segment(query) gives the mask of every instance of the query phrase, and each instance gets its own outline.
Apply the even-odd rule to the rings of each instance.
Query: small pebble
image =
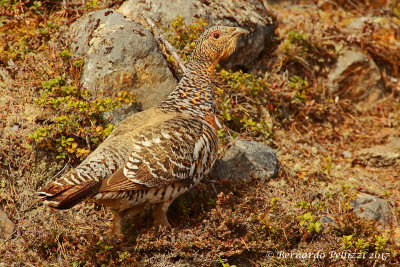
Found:
[[[352,153],[348,151],[344,151],[342,154],[343,156],[343,158],[347,159],[352,157]]]

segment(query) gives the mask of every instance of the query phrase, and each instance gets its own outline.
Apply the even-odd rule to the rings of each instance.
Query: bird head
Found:
[[[232,54],[236,48],[237,39],[240,35],[249,33],[248,31],[238,27],[214,26],[205,31],[196,42],[196,47],[192,55],[191,59],[199,62],[206,63],[213,67],[217,64],[220,60],[225,58]]]

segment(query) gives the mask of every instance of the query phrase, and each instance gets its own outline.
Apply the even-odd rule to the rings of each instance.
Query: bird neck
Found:
[[[204,118],[208,114],[213,111],[213,94],[211,89],[212,83],[212,78],[216,64],[199,61],[192,58],[186,65],[186,70],[183,77],[180,81],[176,88],[165,100],[160,103],[159,107],[165,110],[178,112],[193,116],[198,116]]]

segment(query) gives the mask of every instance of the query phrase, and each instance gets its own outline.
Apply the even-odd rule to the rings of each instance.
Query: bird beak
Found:
[[[247,34],[250,32],[240,27],[233,27],[233,30],[231,34],[226,48],[220,59],[224,59],[225,58],[232,54],[235,50],[238,37],[243,34]]]
[[[239,27],[235,27],[235,30],[232,32],[231,37],[234,37],[235,35],[236,38],[243,34],[249,34],[250,32],[244,29]]]

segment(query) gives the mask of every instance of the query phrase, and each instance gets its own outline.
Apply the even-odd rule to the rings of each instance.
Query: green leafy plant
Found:
[[[37,147],[58,153],[57,158],[70,160],[72,163],[81,161],[103,140],[112,132],[114,126],[104,119],[103,114],[118,107],[123,103],[129,103],[134,101],[134,96],[124,91],[118,93],[114,98],[97,96],[92,92],[78,85],[72,85],[61,76],[57,76],[49,80],[42,82],[42,90],[40,96],[34,100],[36,104],[42,106],[47,113],[53,114],[37,129],[29,136],[29,142]],[[78,62],[72,58],[72,54],[68,50],[64,50],[59,55],[62,60],[70,62]],[[75,68],[81,64],[75,64]]]
[[[304,209],[308,209],[310,205],[310,203],[303,200],[301,201],[296,203],[297,206],[302,208]]]
[[[388,239],[384,237],[379,235],[375,235],[375,238],[376,240],[374,244],[375,246],[375,251],[378,253],[380,253],[384,251],[384,248],[388,240]]]
[[[289,78],[290,83],[289,84],[290,88],[294,89],[295,91],[295,97],[301,101],[303,104],[306,99],[307,95],[307,94],[309,90],[310,86],[307,80],[305,80],[300,77],[296,75],[293,76]]]
[[[323,163],[322,167],[326,175],[330,175],[333,165],[332,160],[333,159],[329,156],[328,156],[323,160],[325,160],[324,165]]]
[[[115,247],[111,245],[107,245],[104,241],[100,240],[95,244],[99,247],[98,248],[100,253],[104,253],[106,251],[110,250],[114,248]]]
[[[314,216],[311,212],[307,212],[309,213],[306,213],[301,216],[300,217],[300,226],[306,226],[307,228],[307,232],[312,233],[318,233],[322,230],[321,225],[322,227],[322,223],[320,221],[316,221],[314,218]]]
[[[344,235],[342,238],[342,247],[345,249],[350,249],[352,247],[353,243],[351,240],[352,240],[353,236],[354,235],[347,235],[349,236]]]
[[[245,132],[253,136],[262,136],[267,138],[272,135],[272,122],[266,120],[268,112],[268,108],[270,108],[266,94],[268,85],[263,79],[255,75],[239,71],[235,72],[222,69],[217,75],[220,79],[219,86],[216,91],[216,99],[218,103],[218,107],[217,112],[220,118],[229,129],[240,133]]]
[[[118,262],[123,262],[130,257],[130,254],[129,253],[125,251],[125,252],[118,253]]]
[[[86,8],[89,9],[94,9],[99,7],[99,4],[97,0],[89,0],[91,1],[87,1],[86,4]]]
[[[224,267],[236,267],[236,265],[231,265],[229,264],[227,259],[223,259],[219,258],[218,260],[220,264]]]
[[[276,209],[277,205],[277,204],[280,200],[282,198],[276,197],[275,197],[271,199],[270,202],[270,212],[272,212]]]
[[[369,246],[370,244],[369,242],[364,240],[363,238],[359,238],[356,243],[357,244],[355,244],[359,252],[363,253],[367,251],[368,251]]]
[[[396,5],[393,9],[393,13],[398,17],[400,17],[400,2],[399,0],[396,4]]]
[[[307,36],[299,32],[293,30],[288,32],[282,44],[282,47],[285,54],[291,58],[294,59],[298,56],[303,56],[306,51],[307,53],[309,46],[307,42]]]
[[[167,40],[173,45],[184,62],[187,62],[191,53],[195,47],[195,42],[204,30],[204,27],[208,25],[206,21],[201,18],[195,21],[191,24],[186,24],[185,20],[182,15],[178,15],[176,19],[172,20],[169,28],[164,28],[165,33],[166,31]],[[174,62],[173,56],[168,58],[169,62]]]

